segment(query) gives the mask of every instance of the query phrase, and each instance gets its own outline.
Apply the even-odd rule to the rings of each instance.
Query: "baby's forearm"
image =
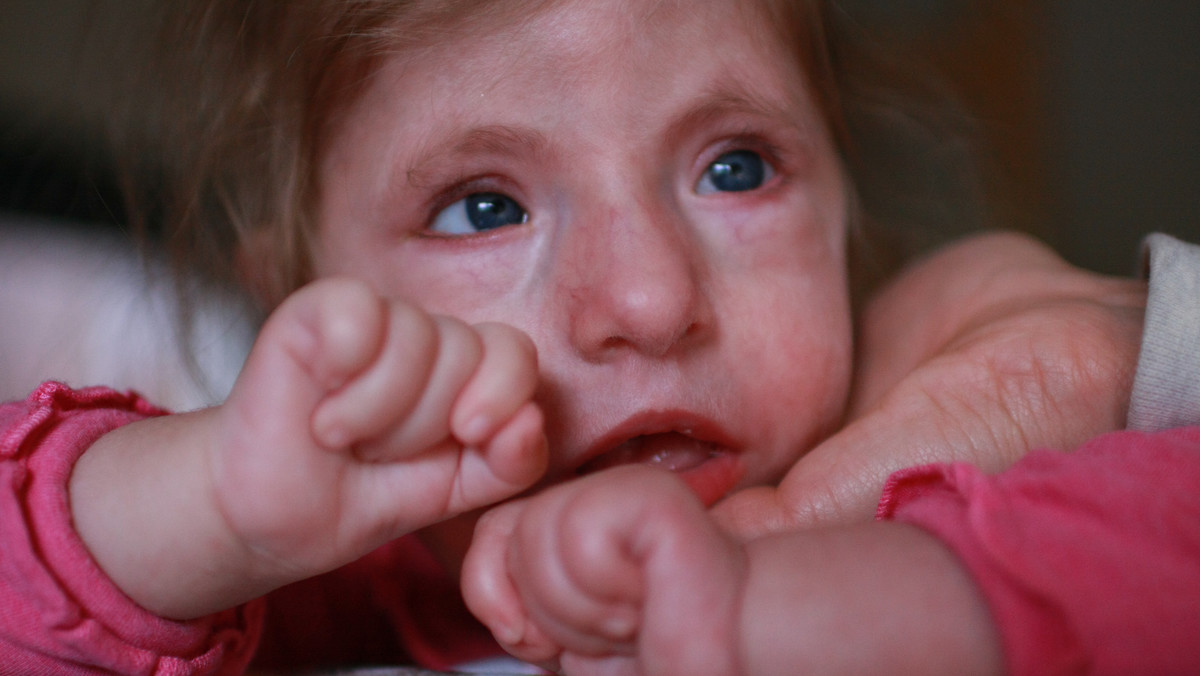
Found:
[[[742,616],[741,650],[744,673],[963,673],[982,674],[1003,672],[1003,659],[989,611],[974,584],[952,553],[933,537],[914,527],[893,523],[874,523],[855,527],[782,534],[753,541],[747,545],[749,564]]]
[[[97,562],[123,592],[148,610],[168,618],[181,619],[196,617],[244,603],[280,584],[277,580],[256,579],[253,561],[225,523],[214,497],[206,450],[216,409],[151,419],[114,430],[98,440],[78,461],[70,482],[71,508],[77,531]]]

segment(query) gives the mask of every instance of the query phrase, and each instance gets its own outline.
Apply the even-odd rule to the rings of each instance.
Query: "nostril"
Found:
[[[600,351],[608,354],[625,349],[638,352],[655,357],[663,357],[683,347],[689,347],[700,340],[702,335],[706,333],[706,324],[701,322],[690,322],[678,330],[671,330],[666,327],[656,333],[628,331],[614,334],[603,339],[599,344]]]
[[[623,344],[627,342],[626,340],[617,336],[611,336],[601,342],[601,348],[605,350],[613,350],[619,347]]]
[[[658,357],[670,354],[681,340],[695,341],[693,337],[705,333],[712,313],[705,290],[702,254],[670,219],[632,218],[627,215],[578,232],[584,232],[577,243],[581,248],[561,272],[570,285],[566,287],[572,342],[590,360],[607,360],[624,351]]]

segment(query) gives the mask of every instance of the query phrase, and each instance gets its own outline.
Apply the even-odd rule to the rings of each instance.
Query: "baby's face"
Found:
[[[846,278],[846,189],[833,143],[798,65],[741,0],[697,2],[569,0],[522,22],[502,22],[489,32],[450,35],[430,48],[390,55],[332,138],[321,168],[322,198],[316,257],[318,275],[346,274],[368,279],[380,292],[473,322],[502,321],[526,331],[537,345],[542,379],[538,397],[546,415],[554,480],[624,462],[650,462],[677,471],[708,501],[734,488],[773,481],[837,423],[845,405],[851,364],[851,324]]]

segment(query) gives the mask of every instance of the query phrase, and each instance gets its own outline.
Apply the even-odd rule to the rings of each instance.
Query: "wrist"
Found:
[[[69,483],[71,510],[77,533],[101,569],[119,589],[144,608],[165,618],[180,619],[198,617],[237,605],[263,593],[247,582],[250,562],[233,533],[225,526],[212,496],[207,443],[214,409],[136,422],[113,431],[98,439],[78,460]]]
[[[749,569],[741,614],[742,665],[746,673],[1001,673],[1004,665],[998,635],[981,594],[954,554],[932,535],[912,526],[888,522],[784,534],[762,538],[748,544]]]

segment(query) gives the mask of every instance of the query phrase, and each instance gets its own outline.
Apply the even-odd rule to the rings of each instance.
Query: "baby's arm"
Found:
[[[455,320],[431,316],[407,304],[381,299],[363,284],[347,280],[323,280],[295,293],[268,319],[227,402],[215,408],[132,424],[105,435],[78,461],[71,483],[72,510],[78,531],[99,564],[128,595],[148,609],[170,618],[194,617],[241,603],[289,582],[319,574],[360,557],[386,541],[458,513],[501,500],[530,485],[544,470],[546,455],[540,410],[530,401],[536,384],[536,358],[531,341],[511,328],[495,325],[471,327]]]
[[[998,672],[1001,658],[988,613],[974,586],[953,555],[924,531],[898,524],[866,524],[850,528],[787,533],[741,544],[721,533],[689,490],[671,474],[643,467],[626,467],[594,475],[490,512],[481,522],[464,568],[463,588],[468,604],[514,655],[534,662],[559,663],[570,674],[961,673]]]

